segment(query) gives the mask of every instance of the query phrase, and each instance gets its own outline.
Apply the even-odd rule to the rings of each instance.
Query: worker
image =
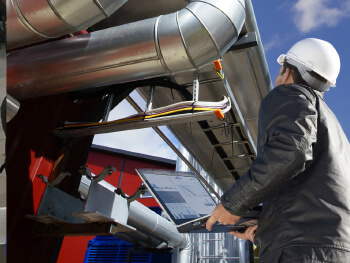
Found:
[[[260,247],[259,262],[263,263],[286,262],[350,262],[350,151],[349,142],[338,121],[323,99],[324,92],[335,85],[340,69],[340,61],[338,53],[330,43],[318,39],[308,38],[298,42],[285,54],[277,58],[281,66],[275,82],[275,87],[262,101],[259,113],[257,156],[250,168],[221,198],[221,202],[212,213],[207,223],[207,229],[211,230],[213,224],[217,221],[223,224],[235,224],[249,209],[263,203],[257,226],[248,228],[245,233],[232,233],[243,239],[251,239]]]

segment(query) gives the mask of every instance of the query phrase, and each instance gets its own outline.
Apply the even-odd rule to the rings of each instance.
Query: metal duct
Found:
[[[168,247],[178,248],[182,249],[187,247],[189,241],[186,237],[186,235],[180,234],[174,224],[162,217],[158,215],[147,207],[136,201],[130,203],[129,211],[129,215],[128,219],[127,224],[136,228],[154,237],[167,243]]]
[[[194,71],[222,56],[237,39],[245,20],[245,0],[193,0],[183,10],[174,13],[99,31],[88,34],[44,44],[13,52],[8,57],[8,92],[19,100],[89,88],[162,76],[188,71]]]
[[[177,263],[190,263],[191,261],[192,244],[191,241],[190,236],[187,234],[183,235],[186,237],[187,243],[186,247],[183,248],[179,250],[179,254],[178,256]]]
[[[190,242],[186,236],[187,235],[180,234],[174,224],[160,216],[151,210],[147,207],[137,201],[130,202],[127,224],[143,232],[135,235],[140,235],[140,238],[144,233],[150,237],[148,244],[153,240],[158,240],[166,243],[168,247],[183,249],[188,248]],[[81,195],[86,199],[88,198],[91,181],[83,174],[78,190]],[[116,188],[107,182],[106,181],[102,181],[97,183],[108,189],[113,193]]]
[[[69,0],[7,0],[7,48],[12,49],[71,33],[83,30],[108,17],[128,0]]]

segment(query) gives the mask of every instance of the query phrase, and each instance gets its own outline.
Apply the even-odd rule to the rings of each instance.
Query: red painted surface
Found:
[[[148,168],[168,170],[174,170],[176,165],[161,163],[133,157],[127,156],[126,157],[121,186],[121,188],[127,195],[132,195],[141,184],[142,181],[137,174],[135,170],[137,168]],[[118,170],[111,175],[105,180],[117,188],[121,172],[124,156],[125,155],[115,155],[94,150],[91,150],[89,154],[87,164],[93,173],[96,174],[100,173],[104,167],[111,164]],[[76,262],[83,262],[83,261],[87,247],[88,241],[94,237],[87,239],[85,237],[65,237],[63,243],[57,263]],[[151,207],[159,206],[153,198],[151,199],[138,199],[138,201],[146,206]],[[76,261],[72,260],[73,254]]]
[[[7,125],[7,139],[6,143],[7,165],[7,262],[12,263],[25,262],[46,263],[55,258],[53,254],[55,244],[59,244],[59,238],[51,237],[37,237],[32,233],[33,221],[27,218],[26,215],[32,215],[36,213],[46,186],[37,175],[41,174],[47,177],[50,175],[53,165],[58,154],[59,144],[59,140],[51,134],[53,130],[62,120],[78,120],[93,104],[81,103],[83,104],[76,104],[66,95],[61,95],[22,101],[20,109],[16,116]],[[86,142],[86,137],[71,147],[71,156],[64,170],[75,175],[78,169]],[[74,180],[74,175],[73,178],[68,178],[62,185],[68,189],[71,189],[73,184],[70,180]]]
[[[138,168],[167,169],[174,170],[174,165],[166,165],[135,158],[126,157],[121,186],[121,188],[126,194],[131,195],[134,193],[141,184],[142,180],[141,180],[134,169]],[[114,165],[118,172],[115,172],[110,176],[105,179],[105,180],[117,188],[122,168],[123,159],[124,157],[122,155],[116,156],[102,152],[95,151],[91,151],[89,155],[87,163],[89,167],[94,174],[97,174],[101,172],[103,168],[110,164]],[[153,199],[139,199],[138,201],[147,206],[158,206],[157,202]]]
[[[33,196],[33,210],[34,214],[36,213],[39,206],[40,205],[41,197],[46,187],[45,183],[43,183],[42,179],[36,176],[41,174],[47,177],[49,176],[53,167],[54,162],[44,157],[37,157],[35,156],[35,152],[31,150],[30,152],[30,156],[32,161],[29,167],[29,179],[31,180],[33,189],[33,193],[37,193]]]
[[[88,245],[88,241],[93,239],[95,237],[93,236],[79,236],[75,237],[65,237],[62,244],[61,248],[61,253],[60,253],[58,258],[57,263],[80,263],[84,262],[85,254]],[[63,250],[64,252],[63,254],[62,252]]]

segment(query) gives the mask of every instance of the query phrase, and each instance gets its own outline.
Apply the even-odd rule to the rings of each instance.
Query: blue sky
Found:
[[[331,43],[337,50],[340,56],[341,62],[341,68],[336,87],[325,93],[324,98],[327,104],[336,115],[349,140],[350,138],[350,75],[350,50],[349,46],[350,36],[350,0],[264,0],[252,0],[254,10],[271,76],[273,83],[277,75],[280,65],[275,61],[280,54],[287,52],[293,44],[302,39],[311,37],[325,40]]]
[[[283,53],[285,54],[293,44],[302,39],[310,37],[323,39],[332,43],[339,53],[341,61],[341,69],[340,74],[337,80],[337,87],[333,88],[325,94],[324,98],[329,107],[333,110],[344,130],[349,140],[350,137],[350,87],[349,83],[350,79],[350,53],[349,42],[350,38],[349,34],[350,16],[350,0],[252,0],[254,10],[273,84],[280,67],[276,60],[279,55]],[[146,129],[100,135],[95,136],[94,143],[105,146],[173,159],[176,159],[176,155],[152,129]],[[124,101],[111,112],[109,120],[113,120],[131,115],[137,112],[125,101]],[[145,102],[140,98],[136,92],[132,92],[132,96],[139,104],[141,108],[145,108]],[[173,136],[165,129],[162,130],[177,144]]]

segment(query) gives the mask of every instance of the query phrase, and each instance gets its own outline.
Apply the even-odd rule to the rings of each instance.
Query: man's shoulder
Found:
[[[269,103],[275,102],[278,103],[278,101],[286,99],[289,97],[298,96],[298,97],[302,97],[308,100],[313,104],[315,105],[317,98],[317,94],[310,87],[302,85],[290,84],[286,84],[275,87],[272,91],[271,89],[270,93],[263,100]]]

